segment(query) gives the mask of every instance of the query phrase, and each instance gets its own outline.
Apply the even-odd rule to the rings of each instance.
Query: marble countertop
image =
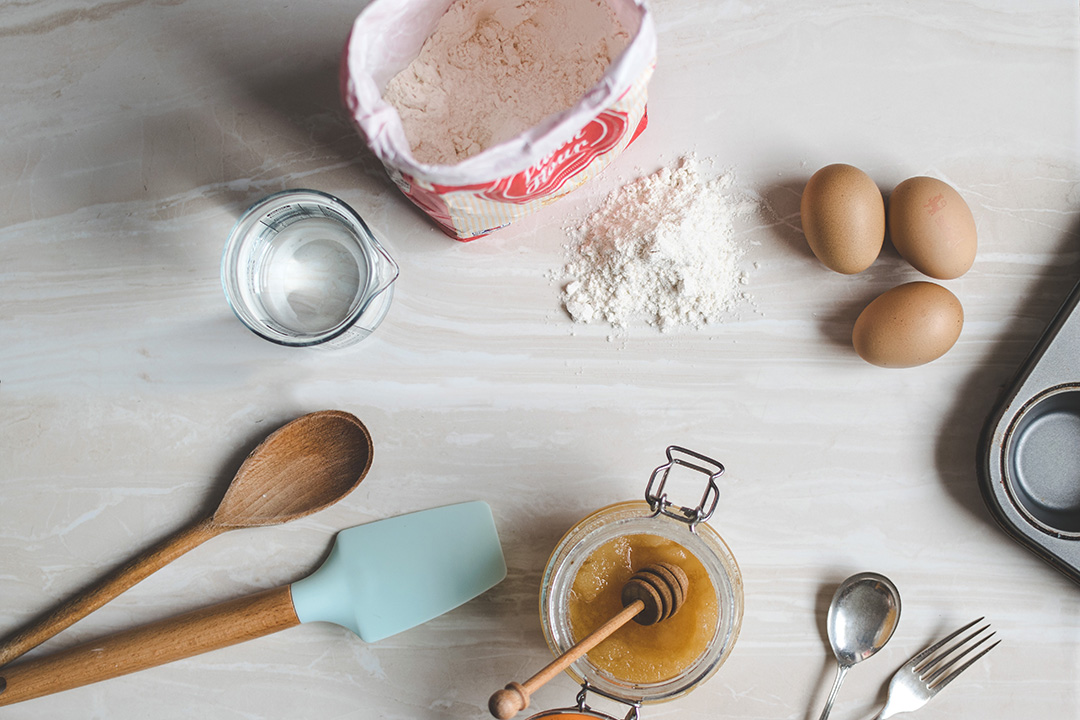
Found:
[[[976,440],[997,399],[1080,275],[1080,11],[1074,1],[862,2],[654,0],[661,55],[650,89],[650,128],[604,174],[553,207],[472,244],[448,240],[401,196],[351,126],[337,98],[337,61],[349,25],[364,3],[182,0],[44,0],[5,5],[0,24],[0,634],[12,631],[212,507],[248,450],[275,427],[312,410],[337,407],[360,416],[374,435],[375,461],[364,483],[335,507],[286,525],[227,533],[194,550],[36,650],[35,657],[125,628],[296,580],[313,569],[341,528],[424,508],[482,498],[493,508],[509,568],[508,578],[481,598],[411,631],[368,645],[334,625],[306,625],[190,659],[0,710],[3,718],[484,718],[487,696],[506,682],[525,679],[549,660],[536,611],[541,572],[555,541],[578,519],[609,502],[638,498],[669,444],[688,446],[726,464],[721,503],[711,523],[731,546],[744,574],[746,610],[740,638],[726,666],[685,699],[644,708],[642,717],[812,719],[821,711],[835,667],[825,635],[825,608],[840,579],[864,569],[887,574],[903,594],[902,622],[884,651],[850,671],[831,717],[867,717],[883,702],[888,679],[907,657],[947,630],[984,614],[1003,642],[917,715],[921,718],[1067,718],[1080,716],[1080,588],[1001,532],[984,505],[976,480]],[[746,229],[749,300],[726,322],[698,330],[573,324],[559,303],[567,226],[589,214],[608,192],[687,153],[712,159],[762,202]],[[859,277],[838,276],[815,262],[799,230],[800,189],[815,169],[833,162],[854,163],[887,190],[909,176],[929,174],[953,183],[973,209],[980,235],[979,258],[965,277],[945,283],[963,302],[967,320],[958,344],[942,359],[920,368],[891,372],[862,363],[849,346],[850,328],[861,307],[886,288],[917,276],[891,249]],[[220,249],[239,212],[264,194],[291,187],[324,189],[354,205],[402,266],[390,315],[370,339],[338,352],[291,350],[265,342],[241,327],[225,303],[219,280]],[[577,687],[564,675],[535,694],[536,709],[570,705]]]

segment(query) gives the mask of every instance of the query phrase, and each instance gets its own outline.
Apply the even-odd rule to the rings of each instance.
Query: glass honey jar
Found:
[[[679,565],[689,578],[688,591],[680,611],[662,622],[649,626],[629,623],[571,665],[567,671],[583,688],[578,707],[559,712],[593,717],[584,702],[585,690],[630,705],[634,716],[641,704],[669,700],[686,694],[713,675],[730,654],[739,634],[743,612],[743,582],[735,558],[722,538],[707,522],[717,506],[719,495],[717,480],[725,470],[718,461],[673,445],[666,450],[667,462],[654,470],[648,481],[644,501],[620,502],[601,509],[582,519],[564,535],[550,556],[543,576],[540,600],[541,621],[545,638],[554,655],[562,655],[606,618],[621,610],[620,591],[627,579],[643,567],[660,561]],[[706,487],[695,507],[684,507],[669,501],[666,488],[673,467],[704,474]]]

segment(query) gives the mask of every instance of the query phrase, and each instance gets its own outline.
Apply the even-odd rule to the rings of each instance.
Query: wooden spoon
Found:
[[[170,562],[209,539],[229,530],[240,528],[280,524],[324,509],[342,498],[361,482],[369,470],[373,453],[372,441],[367,429],[354,415],[340,411],[321,411],[302,416],[269,435],[243,462],[218,506],[213,513],[131,560],[26,628],[0,641],[0,667],[58,633]]]
[[[681,567],[662,562],[647,566],[633,575],[623,587],[621,598],[624,609],[557,658],[523,684],[513,682],[492,695],[489,701],[489,710],[494,718],[507,720],[529,705],[531,694],[556,676],[632,619],[643,625],[651,625],[662,621],[675,614],[683,606],[688,588],[688,579]]]

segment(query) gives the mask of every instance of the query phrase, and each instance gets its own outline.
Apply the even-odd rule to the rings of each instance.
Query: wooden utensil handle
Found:
[[[599,627],[522,684],[510,683],[503,689],[493,694],[489,700],[489,710],[493,716],[502,720],[507,720],[529,705],[531,694],[555,677],[637,615],[646,607],[644,602],[637,600],[624,608],[621,612]]]
[[[206,519],[172,536],[113,571],[98,582],[56,608],[24,629],[12,634],[0,642],[0,667],[30,650],[92,612],[176,558],[223,531],[221,527],[213,525],[210,519]]]
[[[300,624],[292,602],[290,587],[285,586],[212,606],[89,642],[44,658],[16,664],[0,670],[0,705],[7,705],[81,686],[163,664],[265,635]]]

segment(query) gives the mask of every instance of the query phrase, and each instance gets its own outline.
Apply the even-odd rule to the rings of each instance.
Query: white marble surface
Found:
[[[999,531],[981,502],[975,475],[976,436],[1000,391],[1080,275],[1080,32],[1076,2],[999,0],[866,2],[655,0],[661,57],[651,88],[649,130],[604,176],[545,213],[470,245],[445,238],[398,194],[343,117],[336,94],[337,56],[360,1],[45,0],[3,5],[0,24],[0,632],[7,633],[213,505],[246,450],[278,424],[311,410],[339,407],[361,416],[375,436],[376,458],[368,479],[338,506],[289,525],[226,534],[197,549],[35,651],[41,654],[132,625],[297,579],[314,567],[337,529],[404,512],[479,497],[494,508],[511,573],[495,590],[445,617],[371,646],[332,626],[304,626],[175,664],[0,710],[3,718],[482,718],[487,696],[507,681],[527,677],[549,659],[535,612],[541,567],[560,534],[589,510],[638,495],[669,443],[717,456],[729,468],[714,525],[732,546],[745,575],[747,609],[741,639],[722,672],[685,699],[645,709],[644,717],[816,719],[834,670],[823,627],[827,601],[840,578],[868,568],[890,575],[905,598],[901,626],[885,651],[850,672],[832,717],[869,716],[902,660],[946,629],[985,613],[998,629],[1003,644],[917,715],[921,718],[1080,718],[1080,590]],[[663,333],[638,325],[616,338],[603,326],[574,326],[559,307],[557,275],[564,261],[564,227],[628,179],[688,152],[715,159],[763,199],[763,212],[746,231],[752,301],[723,326]],[[864,275],[841,278],[816,264],[798,230],[798,193],[815,168],[838,160],[861,166],[886,190],[908,176],[931,173],[955,185],[973,207],[982,243],[974,269],[948,285],[963,301],[968,319],[958,345],[943,359],[919,369],[886,372],[855,357],[846,339],[859,308],[880,291],[916,275],[890,250]],[[352,349],[331,354],[281,349],[245,331],[227,309],[217,277],[221,245],[241,208],[265,193],[299,185],[330,191],[356,206],[403,266],[395,303],[377,335]],[[537,694],[535,708],[570,704],[576,688],[563,676]]]

